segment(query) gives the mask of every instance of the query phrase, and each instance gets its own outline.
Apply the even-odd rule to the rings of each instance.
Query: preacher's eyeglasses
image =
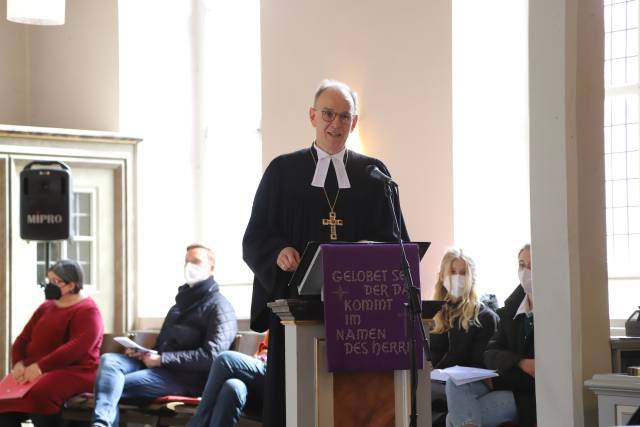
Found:
[[[337,113],[334,111],[326,109],[320,110],[322,117],[323,121],[330,123],[334,121],[337,116],[341,124],[350,124],[353,118],[352,114],[347,112]],[[315,108],[312,108],[316,111],[319,111]]]

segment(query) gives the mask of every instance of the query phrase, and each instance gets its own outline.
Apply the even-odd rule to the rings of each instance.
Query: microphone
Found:
[[[397,183],[394,182],[392,178],[383,172],[375,165],[370,164],[365,168],[369,176],[388,185],[395,186],[393,187],[398,187]]]

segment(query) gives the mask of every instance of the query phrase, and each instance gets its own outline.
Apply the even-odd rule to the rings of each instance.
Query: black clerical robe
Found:
[[[347,150],[344,160],[351,188],[338,190],[336,175],[331,162],[325,184],[326,196],[322,188],[311,186],[318,154],[312,147],[274,158],[265,171],[255,196],[250,220],[243,239],[243,258],[254,273],[254,279],[251,312],[251,328],[257,331],[270,330],[269,350],[263,419],[264,427],[281,427],[285,425],[284,358],[284,330],[278,319],[267,306],[268,302],[297,295],[297,289],[286,287],[292,275],[277,268],[276,261],[279,251],[288,246],[294,247],[301,255],[308,241],[330,242],[330,226],[323,224],[323,219],[329,219],[330,205],[335,201],[336,218],[342,221],[342,225],[336,227],[338,241],[356,242],[362,240],[386,242],[395,241],[393,214],[383,183],[370,177],[366,171],[366,165],[375,165],[384,172],[389,174],[383,163],[376,159]],[[394,199],[395,210],[399,213],[399,201]],[[408,235],[403,227],[403,239],[408,241]]]

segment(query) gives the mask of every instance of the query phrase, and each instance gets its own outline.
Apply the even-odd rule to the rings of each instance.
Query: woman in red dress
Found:
[[[22,420],[31,419],[35,427],[46,427],[58,425],[60,409],[66,400],[77,394],[92,391],[99,360],[99,355],[103,334],[103,323],[98,307],[92,299],[80,293],[83,286],[83,272],[81,266],[74,260],[61,260],[54,264],[47,273],[48,283],[45,288],[46,301],[38,307],[12,346],[12,369],[10,373],[19,384],[34,383],[23,398],[0,400],[0,427],[20,427]]]

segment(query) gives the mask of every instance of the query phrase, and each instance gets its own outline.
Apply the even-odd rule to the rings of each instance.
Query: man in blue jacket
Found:
[[[93,426],[109,427],[118,425],[118,403],[120,399],[143,401],[166,395],[199,396],[202,392],[212,363],[220,352],[228,350],[236,336],[237,324],[235,313],[230,303],[219,291],[219,287],[213,278],[214,256],[210,249],[198,244],[188,246],[185,261],[185,284],[179,288],[175,304],[168,312],[157,339],[154,349],[156,353],[127,349],[126,354],[106,353],[101,358],[94,390],[95,402]]]

